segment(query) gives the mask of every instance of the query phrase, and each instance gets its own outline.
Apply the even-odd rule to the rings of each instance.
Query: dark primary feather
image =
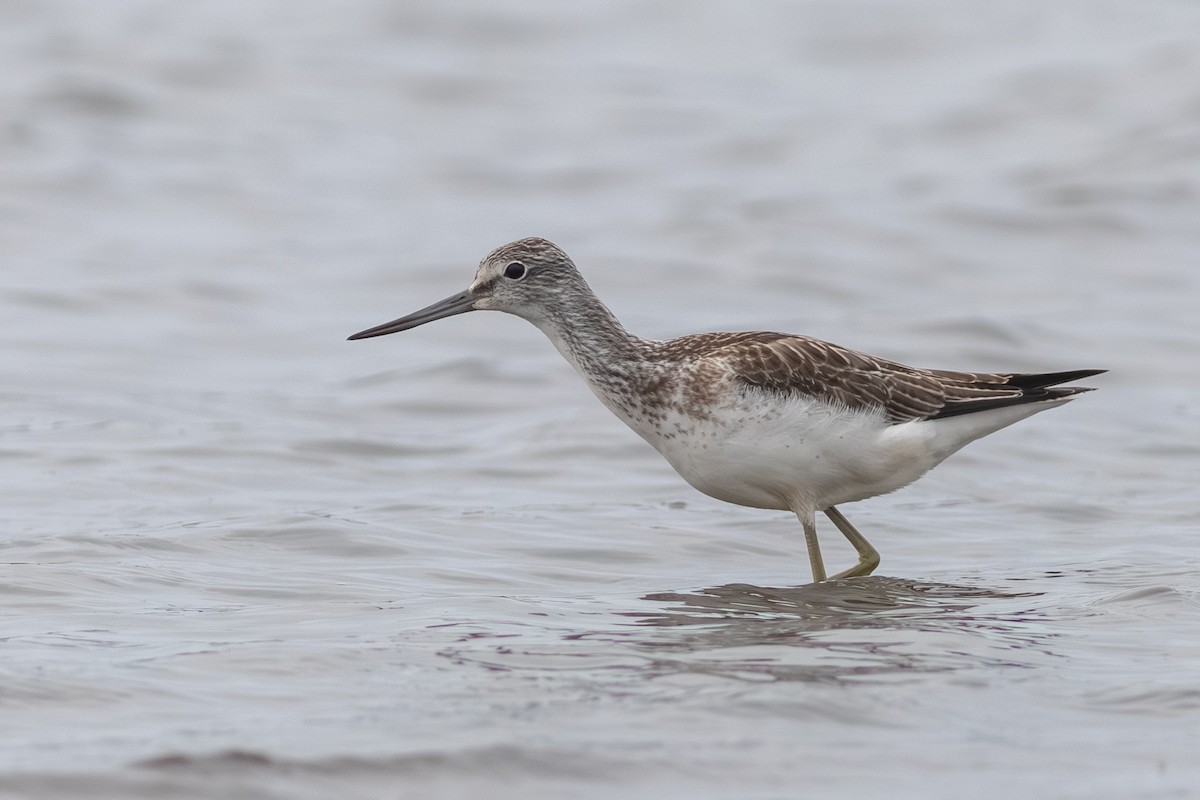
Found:
[[[670,350],[691,351],[691,356],[721,362],[745,385],[772,392],[803,394],[853,409],[881,408],[892,423],[939,418],[1018,404],[1056,399],[1088,390],[1080,387],[1050,388],[1058,384],[1105,372],[1101,370],[1078,370],[1066,372],[1035,374],[979,373],[914,368],[806,337],[766,332],[749,332],[737,334],[704,334],[689,336],[668,343]]]

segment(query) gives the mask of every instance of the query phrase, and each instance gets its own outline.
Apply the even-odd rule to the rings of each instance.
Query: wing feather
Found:
[[[879,409],[893,423],[959,414],[1016,403],[1065,397],[1081,389],[1049,389],[1045,387],[1099,372],[1091,370],[1041,375],[965,372],[914,368],[808,337],[764,332],[748,332],[736,334],[707,334],[685,337],[666,343],[670,350],[720,364],[741,385],[764,391],[807,396],[852,409]]]

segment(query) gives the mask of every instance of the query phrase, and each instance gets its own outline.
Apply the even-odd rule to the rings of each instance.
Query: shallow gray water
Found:
[[[1200,500],[1200,7],[1168,2],[683,3],[151,2],[0,4],[0,487],[0,795],[16,797],[1003,797],[1189,797],[1200,779]],[[800,527],[786,515],[729,506],[699,495],[601,407],[536,330],[515,318],[477,313],[385,339],[348,343],[343,337],[464,288],[479,258],[497,244],[532,233],[560,242],[630,329],[658,338],[702,330],[764,328],[807,333],[911,363],[948,368],[1034,370],[1109,367],[1098,392],[975,444],[910,489],[843,509],[883,552],[882,576],[809,587]],[[829,565],[849,564],[853,554],[824,528]]]

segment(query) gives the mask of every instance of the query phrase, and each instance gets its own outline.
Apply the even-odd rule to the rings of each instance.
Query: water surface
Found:
[[[1042,3],[604,3],[210,2],[203,5],[63,2],[0,7],[0,306],[5,320],[0,358],[0,794],[16,797],[864,797],[1189,797],[1200,777],[1194,754],[1200,731],[1200,405],[1200,83],[1200,11],[1186,4]],[[536,329],[514,318],[475,313],[388,338],[348,343],[345,336],[463,289],[484,252],[534,233],[559,242],[628,327],[648,337],[753,327],[806,333],[917,365],[993,371],[1109,367],[1098,392],[975,444],[910,489],[843,509],[883,552],[881,575],[811,587],[799,524],[785,514],[733,507],[699,495],[597,403]],[[838,570],[854,553],[823,525],[827,564]]]

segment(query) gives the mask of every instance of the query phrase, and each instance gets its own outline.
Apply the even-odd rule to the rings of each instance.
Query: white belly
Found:
[[[631,422],[631,426],[660,451],[685,480],[701,492],[728,502],[753,507],[784,510],[804,507],[820,509],[889,492],[913,482],[939,462],[929,449],[931,434],[926,423],[886,424],[880,415],[834,409],[808,401],[792,399],[766,408],[741,403],[717,411],[706,421],[679,414],[648,428]]]

